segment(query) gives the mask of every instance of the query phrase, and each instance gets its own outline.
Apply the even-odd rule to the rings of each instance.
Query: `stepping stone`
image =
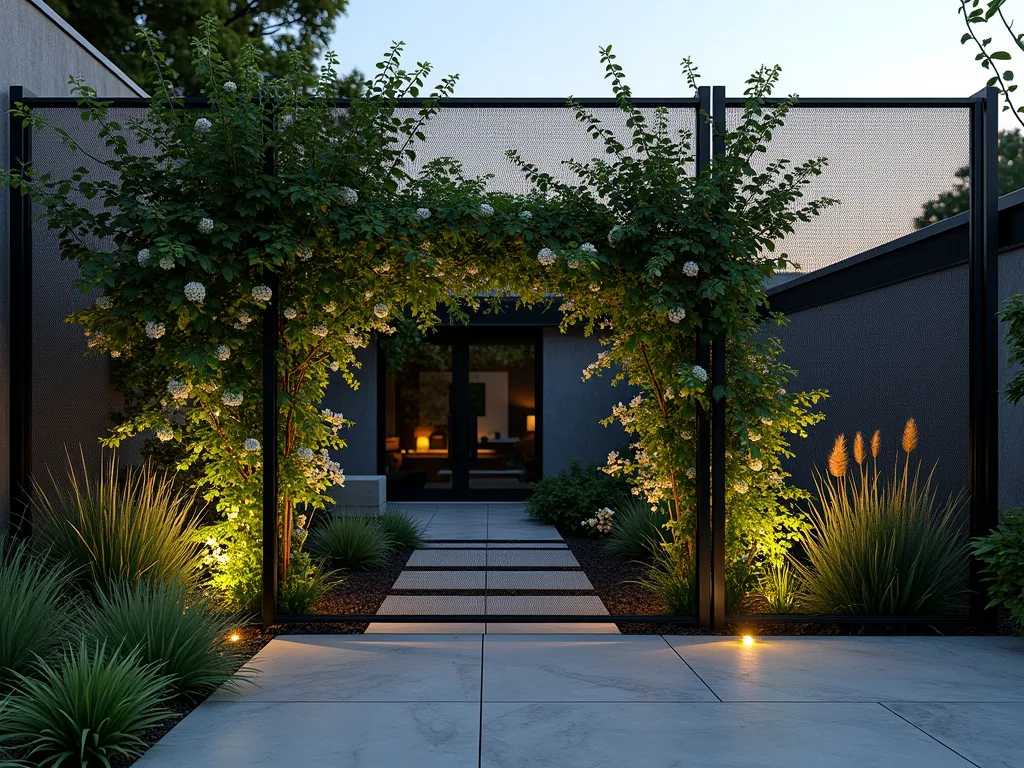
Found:
[[[407,615],[411,616],[426,615],[478,615],[483,614],[485,607],[485,598],[481,596],[447,595],[389,595],[385,599],[377,613],[379,615]]]
[[[552,596],[487,596],[487,615],[610,615],[598,596],[582,596],[554,595]]]
[[[426,542],[417,549],[485,549],[487,545],[485,542]]]
[[[483,550],[455,549],[448,550],[434,549],[421,549],[413,552],[406,565],[411,566],[471,567],[482,567],[486,565],[487,552]]]
[[[593,590],[593,586],[583,571],[491,571],[486,573],[487,577],[486,586],[488,590]]]
[[[486,586],[486,571],[412,571],[406,570],[401,573],[391,590],[483,590]]]
[[[564,543],[550,542],[488,542],[486,546],[490,549],[568,549],[568,545]]]
[[[569,550],[553,550],[491,549],[486,552],[486,562],[487,566],[524,567],[579,567],[579,563]]]

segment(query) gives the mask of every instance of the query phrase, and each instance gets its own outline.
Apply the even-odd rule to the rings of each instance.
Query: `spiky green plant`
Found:
[[[423,526],[411,518],[403,509],[396,507],[389,507],[384,513],[372,519],[380,525],[391,538],[396,548],[404,550],[414,550],[423,544]]]
[[[696,599],[694,585],[694,573],[691,565],[677,553],[662,549],[658,550],[644,580],[639,583],[662,605],[664,614],[675,616],[687,616],[695,613]]]
[[[611,533],[605,545],[607,551],[618,557],[631,560],[651,561],[657,554],[660,549],[660,537],[663,526],[669,522],[672,516],[665,505],[659,505],[654,511],[646,500],[630,495],[613,504],[616,513]]]
[[[238,623],[238,617],[216,611],[207,598],[188,590],[178,583],[143,583],[118,585],[97,596],[97,609],[87,614],[81,629],[83,637],[103,642],[112,647],[122,643],[125,648],[137,648],[142,663],[151,664],[160,672],[170,677],[173,696],[185,699],[194,699],[207,695],[224,684],[235,684],[240,678],[234,675],[244,657],[234,650],[229,638],[232,630]]]
[[[760,595],[768,614],[779,615],[796,613],[800,606],[800,584],[792,566],[787,560],[780,563],[767,563],[761,575],[759,585]]]
[[[0,536],[0,690],[6,689],[15,673],[27,674],[37,657],[48,659],[57,651],[67,635],[67,628],[74,624],[76,611],[68,593],[72,573],[62,564],[48,563],[30,553],[23,544],[7,541]]]
[[[855,470],[834,480],[820,476],[816,479],[817,501],[809,505],[812,528],[802,540],[806,563],[794,563],[804,587],[807,610],[827,615],[936,615],[960,608],[965,590],[968,547],[962,526],[964,501],[962,494],[940,502],[932,485],[932,472],[922,479],[919,463],[911,473],[909,450],[901,468],[898,461],[891,481],[883,482],[877,472]],[[916,425],[904,439],[905,450],[917,448]]]
[[[377,568],[385,563],[394,546],[393,540],[384,527],[365,518],[341,515],[311,530],[309,540],[311,550],[329,560],[334,567],[361,570]]]
[[[58,664],[39,660],[31,676],[15,674],[18,691],[6,701],[0,719],[0,746],[17,749],[23,764],[45,768],[74,765],[84,768],[95,766],[111,767],[112,761],[134,758],[146,748],[141,735],[170,714],[165,707],[169,678],[160,674],[153,665],[144,664],[138,652],[124,653],[112,652],[102,643],[92,645],[83,639],[78,645],[66,649]]]
[[[973,554],[986,565],[984,573],[990,599],[988,607],[1001,606],[1006,608],[1011,619],[1020,631],[1024,631],[1024,510],[1016,509],[1007,512],[1001,524],[989,534],[972,542]]]
[[[311,613],[315,603],[333,587],[341,582],[337,573],[324,567],[321,563],[315,563],[306,551],[294,551],[290,566],[292,570],[286,584],[279,595],[278,607],[282,614],[298,615]]]
[[[183,494],[175,489],[172,476],[147,467],[120,467],[115,453],[102,456],[97,473],[91,476],[83,453],[80,466],[76,468],[69,455],[66,477],[59,480],[51,476],[52,489],[48,490],[35,481],[32,502],[33,519],[39,530],[39,539],[54,558],[68,562],[95,591],[100,592],[119,582],[133,583],[142,580],[157,583],[176,581],[187,584],[194,582],[199,572],[199,544],[195,541],[196,519],[193,513],[194,494]]]

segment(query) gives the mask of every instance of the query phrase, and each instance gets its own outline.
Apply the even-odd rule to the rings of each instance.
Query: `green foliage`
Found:
[[[989,606],[1001,606],[1007,609],[1011,619],[1019,630],[1024,630],[1024,511],[1015,509],[1006,514],[1001,524],[988,535],[974,540],[971,545],[974,555],[986,564],[985,572],[990,599]]]
[[[640,585],[654,597],[663,608],[664,614],[676,616],[690,616],[696,613],[695,566],[692,555],[684,543],[678,543],[671,537],[666,538],[662,535],[652,563]]]
[[[311,530],[310,545],[313,551],[329,560],[334,567],[356,570],[369,570],[384,565],[395,546],[395,542],[385,528],[373,518],[340,515]]]
[[[67,636],[67,627],[72,626],[77,618],[74,604],[67,594],[72,575],[63,564],[47,562],[31,554],[24,545],[7,541],[0,535],[0,650],[0,692],[8,686],[14,673],[29,674],[29,670],[36,658],[50,659]]]
[[[966,166],[956,170],[955,181],[951,190],[939,194],[936,198],[926,201],[922,206],[922,213],[914,219],[914,227],[918,229],[970,210],[969,187],[970,168]],[[1024,188],[1024,139],[1019,128],[1011,130],[1003,130],[999,132],[998,153],[998,194],[1003,195]]]
[[[629,560],[648,561],[653,559],[661,549],[662,530],[671,521],[671,514],[664,503],[652,511],[650,504],[637,497],[630,495],[610,504],[616,512],[611,533],[606,545],[606,550],[615,556]]]
[[[191,0],[187,3],[164,0],[141,0],[128,4],[104,0],[52,0],[50,6],[131,78],[145,86],[151,83],[151,70],[146,61],[148,48],[136,35],[139,23],[160,39],[165,64],[187,95],[198,95],[208,85],[193,63],[189,50],[192,39],[202,34],[202,19],[212,13],[219,27],[221,44],[226,55],[236,58],[248,44],[261,49],[267,71],[279,76],[296,63],[311,81],[315,81],[316,63],[321,57],[338,20],[347,10],[348,0],[263,0],[258,3],[233,4],[210,0]],[[338,96],[355,96],[363,77],[354,72],[337,83]]]
[[[109,647],[121,647],[137,650],[140,662],[148,665],[169,678],[169,688],[176,697],[195,700],[204,697],[225,683],[235,683],[234,673],[244,658],[233,650],[229,638],[231,630],[237,625],[237,617],[216,612],[208,599],[191,593],[179,584],[141,583],[133,585],[119,585],[97,596],[97,609],[86,614],[80,632],[90,642],[98,641]]]
[[[1005,301],[999,314],[999,319],[1008,324],[1004,341],[1008,348],[1008,365],[1014,366],[1024,363],[1024,296],[1018,294],[1011,297]],[[1010,404],[1017,404],[1024,396],[1024,372],[1019,372],[1008,382],[1005,392],[1005,397]]]
[[[52,488],[48,491],[36,482],[31,502],[34,523],[38,528],[38,542],[53,559],[75,568],[78,578],[99,593],[118,583],[144,581],[151,583],[194,582],[199,574],[199,548],[194,540],[196,523],[193,514],[193,496],[176,491],[172,477],[147,466],[142,468],[120,467],[115,453],[102,457],[98,472],[90,476],[83,454],[80,467],[76,468],[69,456],[66,476],[58,480],[51,475]]]
[[[573,461],[568,469],[555,476],[544,477],[535,485],[531,494],[526,501],[527,508],[531,515],[541,521],[557,525],[567,531],[581,531],[583,521],[592,517],[601,508],[630,493],[629,485],[620,478],[612,478],[595,466],[582,466],[578,461]]]
[[[817,501],[810,504],[812,528],[802,541],[806,563],[794,563],[804,588],[806,608],[813,613],[828,615],[936,615],[960,608],[966,586],[967,546],[962,528],[964,498],[954,496],[941,503],[931,485],[932,476],[920,477],[920,465],[911,474],[909,451],[901,469],[897,462],[892,480],[883,481],[878,472],[863,465],[846,473],[845,462],[830,477],[817,480]]]
[[[1014,118],[1024,127],[1024,120],[1021,116],[1024,107],[1015,107],[1014,94],[1018,87],[1014,80],[1014,72],[1009,69],[1003,69],[1012,58],[1010,51],[1003,49],[1005,44],[1012,50],[1023,49],[1021,35],[1013,30],[1013,22],[1003,10],[1007,0],[960,0],[958,11],[963,17],[967,31],[960,39],[961,44],[973,43],[978,51],[975,59],[990,75],[985,87],[997,87],[1004,100],[1002,111],[1010,111]],[[1006,42],[993,45],[993,41],[997,36],[1004,38]],[[988,27],[989,22],[993,23],[995,30]]]
[[[796,613],[800,606],[800,591],[799,582],[793,568],[787,560],[781,563],[771,563],[766,566],[761,574],[759,588],[760,596],[763,601],[766,614],[779,615]]]
[[[423,526],[414,520],[402,509],[389,507],[386,512],[371,519],[382,527],[392,542],[395,548],[403,550],[413,550],[423,545]]]
[[[55,768],[62,765],[99,766],[110,768],[113,762],[135,757],[146,748],[142,734],[170,714],[163,706],[167,700],[166,688],[170,681],[152,666],[143,664],[138,653],[118,654],[101,644],[93,646],[83,641],[76,647],[68,648],[59,663],[38,662],[32,676],[16,675],[19,690],[4,703],[0,724],[0,747],[17,747],[24,756],[23,765],[39,768]]]
[[[278,606],[281,614],[299,615],[312,613],[316,602],[341,581],[335,573],[314,562],[306,552],[296,552],[291,564],[293,571],[279,597]]]

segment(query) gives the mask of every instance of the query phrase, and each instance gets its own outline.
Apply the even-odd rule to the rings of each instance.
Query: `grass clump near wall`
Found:
[[[413,519],[401,508],[393,508],[389,506],[383,514],[370,519],[380,525],[392,541],[395,548],[402,550],[413,550],[419,547],[424,543],[423,534],[424,530],[422,525]]]
[[[595,466],[585,466],[573,461],[569,468],[555,476],[542,478],[535,486],[526,504],[530,514],[539,520],[556,525],[567,531],[573,532],[581,530],[583,521],[593,517],[598,510],[631,493],[631,487],[624,478],[610,476]]]
[[[662,533],[664,526],[671,521],[670,511],[662,504],[653,510],[648,502],[635,496],[624,496],[612,505],[616,512],[612,529],[606,545],[607,551],[617,557],[630,560],[651,561],[661,549]]]
[[[394,540],[384,527],[373,518],[349,516],[342,515],[335,517],[310,531],[310,546],[313,552],[325,558],[333,567],[354,570],[367,570],[383,566],[396,545]]]

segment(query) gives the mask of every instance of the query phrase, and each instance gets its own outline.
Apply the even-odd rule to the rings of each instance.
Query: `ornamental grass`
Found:
[[[630,495],[619,500],[614,506],[616,512],[614,525],[605,546],[608,552],[623,559],[645,561],[652,561],[660,550],[661,534],[664,525],[672,519],[670,513],[664,505],[660,505],[654,511],[646,500]]]
[[[200,566],[200,547],[195,535],[197,520],[193,512],[195,494],[180,493],[173,484],[173,477],[147,466],[139,468],[118,466],[117,454],[102,455],[98,470],[91,475],[82,452],[80,466],[76,467],[69,456],[66,477],[59,481],[51,475],[52,489],[48,490],[35,481],[31,505],[39,540],[53,560],[66,562],[98,594],[118,584],[139,582],[193,584],[198,577]]]
[[[404,511],[400,508],[393,508],[389,507],[383,514],[369,519],[381,526],[391,539],[395,548],[408,551],[419,547],[424,543],[423,534],[424,528],[422,524],[414,520]]]
[[[932,483],[934,470],[923,476],[920,462],[913,468],[911,456],[920,440],[914,419],[908,420],[901,443],[903,459],[897,458],[892,479],[884,481],[875,467],[869,468],[863,459],[848,472],[843,435],[838,437],[828,462],[830,477],[819,475],[815,482],[817,494],[809,509],[812,528],[802,540],[805,562],[793,562],[803,587],[805,607],[811,613],[826,615],[885,615],[892,616],[937,615],[961,608],[965,592],[968,547],[963,528],[965,498],[961,493],[941,501]],[[876,431],[871,444],[874,459],[881,435]]]
[[[311,530],[309,540],[311,550],[329,561],[333,567],[354,570],[367,570],[383,566],[394,548],[394,540],[385,528],[370,518],[340,515]]]

